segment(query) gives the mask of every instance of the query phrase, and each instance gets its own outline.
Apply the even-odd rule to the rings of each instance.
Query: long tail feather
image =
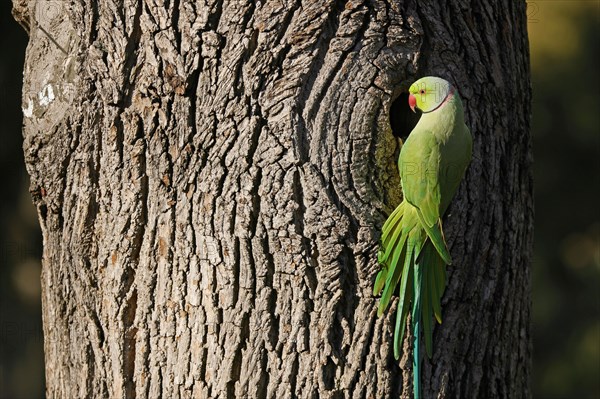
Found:
[[[375,295],[381,294],[378,310],[378,317],[386,310],[396,289],[399,297],[394,332],[394,355],[396,359],[400,358],[405,333],[408,311],[412,313],[411,324],[414,338],[413,347],[413,374],[414,398],[419,399],[421,395],[420,386],[421,362],[421,329],[424,334],[426,355],[431,358],[433,349],[432,334],[433,327],[432,316],[441,324],[441,299],[445,289],[446,264],[450,259],[443,236],[441,224],[437,224],[432,227],[424,226],[419,210],[406,202],[402,202],[385,222],[381,239],[382,247],[378,254],[378,261],[383,266],[377,276],[373,290]]]
[[[410,250],[410,255],[406,257],[405,264],[403,270],[402,278],[399,295],[400,301],[397,310],[396,324],[394,334],[394,355],[396,360],[398,360],[400,356],[400,348],[402,344],[405,332],[406,318],[408,312],[410,300],[412,297],[413,287],[409,286],[409,280],[412,284],[413,274],[412,250]]]
[[[400,233],[402,229],[398,225],[401,221],[404,210],[404,203],[401,203],[387,219],[384,225],[381,239],[383,248],[387,248],[390,250],[395,246],[395,240],[397,239],[397,235],[388,233],[391,231]],[[384,266],[383,267],[378,274],[374,285],[373,294],[378,296],[382,289],[387,279],[388,272],[387,259],[389,256],[389,251],[378,251],[378,263]],[[394,243],[390,243],[393,237]]]
[[[385,310],[389,304],[392,294],[400,278],[402,270],[400,267],[395,266],[387,276],[385,287],[381,297],[378,312],[379,317]],[[397,265],[402,255],[404,254],[405,250],[403,247],[403,243],[406,239],[406,235],[402,235],[404,239],[401,240],[401,245],[396,250],[392,259],[392,264]]]
[[[421,292],[422,307],[421,312],[421,316],[423,329],[423,333],[425,341],[425,347],[428,358],[431,358],[432,354],[432,330],[431,317],[432,313],[431,302],[431,282],[430,277],[431,273],[430,266],[424,262],[420,267],[422,269]]]
[[[413,381],[414,399],[420,399],[420,343],[421,311],[421,293],[423,270],[423,266],[418,264],[415,265],[414,286],[414,299],[412,317],[412,326],[414,338],[413,355]]]

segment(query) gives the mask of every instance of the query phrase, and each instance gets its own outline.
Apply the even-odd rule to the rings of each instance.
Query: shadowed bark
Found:
[[[465,104],[467,123],[474,135],[474,159],[443,223],[454,262],[448,269],[448,288],[442,302],[444,323],[435,327],[433,360],[425,359],[422,382],[425,398],[528,398],[530,369],[530,262],[532,235],[532,192],[529,124],[530,94],[525,2],[461,2],[277,0],[249,1],[111,0],[14,0],[14,15],[30,33],[24,76],[24,152],[44,239],[42,286],[47,392],[49,398],[102,397],[197,398],[357,398],[412,397],[410,353],[406,340],[403,360],[395,363],[391,349],[395,312],[376,318],[377,299],[372,294],[380,227],[401,198],[396,162],[399,146],[390,126],[389,112],[395,98],[419,76],[438,75],[456,84]],[[401,137],[408,133],[403,118],[393,124]]]

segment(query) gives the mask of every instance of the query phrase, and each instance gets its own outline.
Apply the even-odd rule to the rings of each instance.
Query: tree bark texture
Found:
[[[393,360],[392,337],[395,312],[376,318],[377,299],[372,294],[380,227],[401,198],[396,161],[400,145],[390,132],[389,112],[394,99],[418,77],[437,74],[457,84],[474,138],[474,159],[443,223],[453,258],[443,305],[443,325],[435,327],[433,360],[424,359],[422,383],[425,398],[530,398],[530,264],[532,233],[532,190],[529,121],[530,86],[525,1],[452,1],[196,0],[14,0],[14,15],[30,33],[24,76],[24,152],[44,239],[42,285],[47,394],[49,398],[103,397],[124,398],[408,398],[412,396],[409,340],[400,363]]]

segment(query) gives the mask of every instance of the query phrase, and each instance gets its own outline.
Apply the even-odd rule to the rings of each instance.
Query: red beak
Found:
[[[416,98],[413,94],[409,94],[408,102],[410,107],[413,112],[417,112],[415,111],[416,103]]]

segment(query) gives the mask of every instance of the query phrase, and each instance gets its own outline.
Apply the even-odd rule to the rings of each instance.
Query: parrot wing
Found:
[[[441,201],[442,203],[440,180],[442,168],[440,146],[434,134],[430,131],[415,128],[402,148],[399,159],[399,166],[404,197],[412,205],[417,208],[420,221],[428,236],[446,264],[451,264],[451,258],[444,239],[441,226],[440,215]]]
[[[407,201],[420,210],[422,218],[429,226],[433,226],[440,218],[439,206],[441,201],[439,178],[440,160],[440,149],[434,134],[426,130],[416,131],[416,127],[402,148],[399,160],[403,192]]]

